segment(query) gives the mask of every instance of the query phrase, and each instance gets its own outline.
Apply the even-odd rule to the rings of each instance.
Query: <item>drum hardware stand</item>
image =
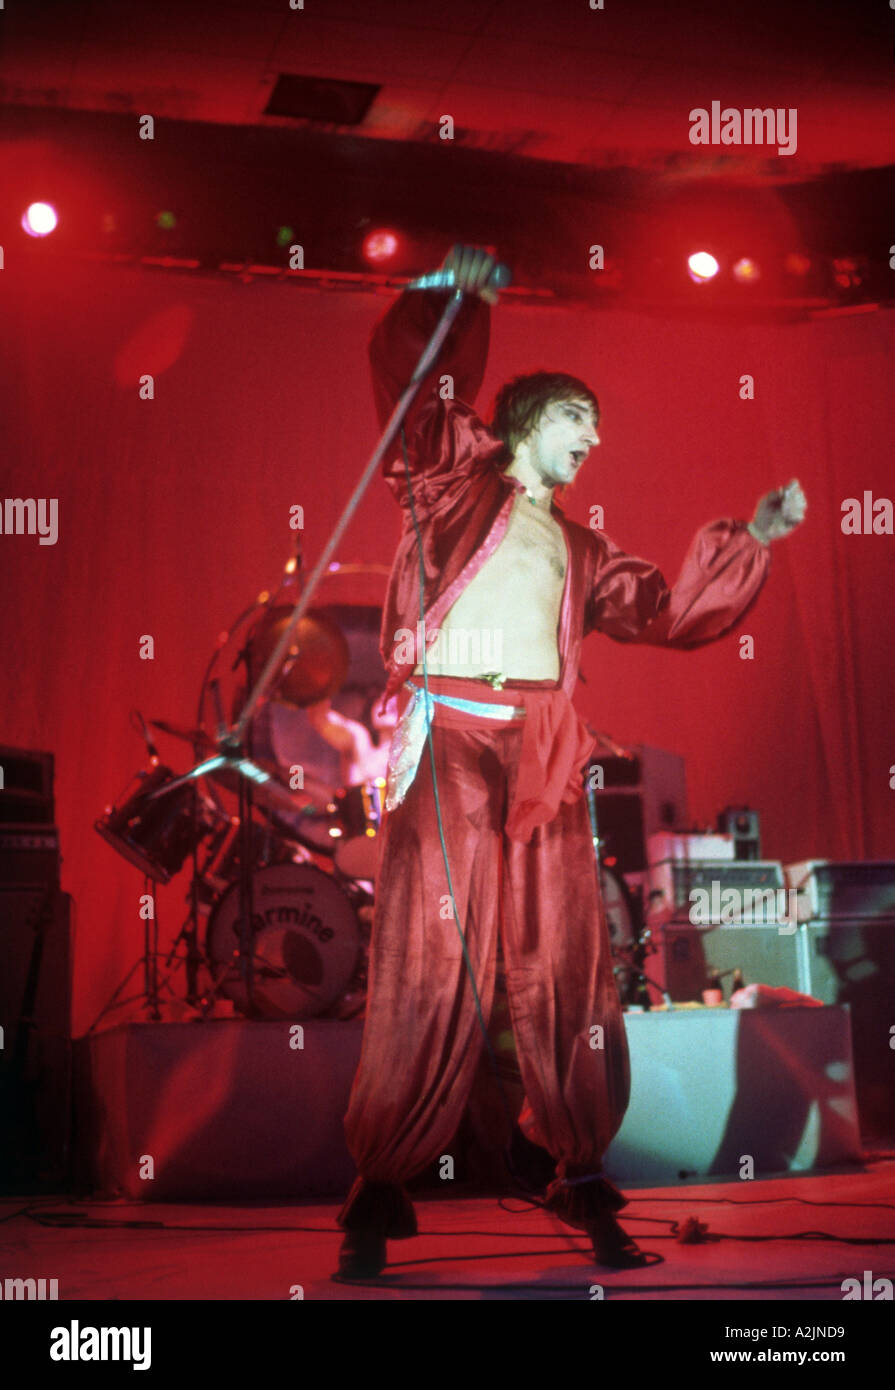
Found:
[[[205,866],[199,867],[199,839],[194,835],[192,854],[192,871],[188,896],[189,910],[180,931],[173,941],[165,963],[166,968],[170,967],[175,957],[179,943],[183,941],[186,948],[187,1003],[199,1017],[206,1019],[220,988],[220,982],[214,983],[210,991],[200,992],[198,977],[199,966],[207,963],[199,945],[199,884],[212,864],[216,851],[209,851]],[[198,787],[196,787],[194,797],[194,827],[198,826]]]
[[[650,985],[661,995],[667,1008],[671,1010],[674,1006],[665,988],[645,973],[643,968],[646,956],[657,949],[652,940],[651,928],[646,926],[641,902],[637,920],[634,944],[628,953],[632,969],[632,976],[625,990],[625,997],[621,1001],[623,1006],[635,1005],[649,1012],[653,1006],[647,989]],[[595,790],[587,773],[585,787],[597,873],[599,883],[601,862],[600,853],[603,842],[599,835]],[[585,726],[601,745],[617,757],[629,758],[633,756],[630,751],[621,747],[606,735],[597,732],[585,720]]]
[[[651,986],[662,996],[664,1005],[668,1011],[673,1011],[674,1007],[673,1001],[664,986],[644,971],[643,966],[646,956],[658,950],[652,939],[652,927],[643,927],[638,933],[635,944],[630,953],[631,960],[634,970],[633,987],[629,992],[634,996],[626,1002],[642,1006],[645,1012],[653,1008],[647,986]]]
[[[189,897],[189,912],[178,934],[173,941],[164,965],[168,969],[174,960],[179,943],[183,941],[185,947],[186,983],[185,1002],[197,1012],[201,1007],[198,973],[203,958],[199,946],[198,913],[198,883],[201,876],[199,868],[199,801],[198,786],[194,784],[192,801],[193,846],[191,851],[192,869]]]
[[[156,908],[158,882],[145,875],[144,880],[144,889],[151,889],[152,916],[144,916],[144,943],[143,954],[134,964],[120,983],[87,1031],[93,1033],[104,1016],[115,1008],[122,1008],[131,1003],[142,999],[144,1008],[149,1011],[149,1019],[153,1022],[161,1022],[162,1014],[160,1008],[160,990],[158,974],[158,924]],[[119,1000],[119,996],[142,964],[144,973],[144,989],[139,993]]]

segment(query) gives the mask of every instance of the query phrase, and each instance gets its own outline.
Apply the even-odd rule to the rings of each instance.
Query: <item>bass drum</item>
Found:
[[[361,947],[359,921],[347,896],[329,875],[312,865],[291,863],[264,866],[253,875],[253,996],[256,1015],[264,1019],[301,1020],[319,1016],[337,1004],[355,974]],[[210,915],[205,949],[216,986],[242,1013],[248,1010],[246,988],[239,971],[239,884],[234,884],[223,894]]]

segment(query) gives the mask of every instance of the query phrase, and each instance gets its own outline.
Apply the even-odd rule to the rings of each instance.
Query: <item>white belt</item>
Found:
[[[394,732],[390,746],[385,809],[391,811],[401,804],[416,774],[429,729],[433,721],[435,704],[441,704],[459,711],[502,722],[526,717],[526,708],[471,700],[427,692],[408,680],[405,685],[413,694]]]

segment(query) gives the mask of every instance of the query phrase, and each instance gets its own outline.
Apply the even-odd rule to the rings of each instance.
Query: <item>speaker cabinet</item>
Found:
[[[760,983],[802,992],[799,954],[793,934],[783,936],[773,924],[714,926],[701,929],[687,924],[672,923],[652,928],[652,933],[657,952],[647,957],[646,972],[675,1002],[700,1001],[711,973],[721,974],[725,995],[729,995],[733,971],[741,970],[745,984]],[[649,994],[654,1003],[661,1003],[664,998],[659,988],[652,987]]]
[[[0,1150],[0,1183],[11,1192],[58,1188],[67,1183],[70,1170],[72,909],[70,896],[49,886],[4,886],[0,886],[0,1026],[3,1035],[0,1050],[0,1090],[4,1120]]]
[[[596,810],[599,834],[604,843],[604,853],[615,859],[615,868],[623,874],[638,874],[647,868],[647,838],[654,833],[686,825],[688,821],[684,758],[676,754],[638,744],[631,750],[634,755],[631,759],[602,756],[595,750],[589,765],[603,768],[603,790],[596,790]]]
[[[873,1136],[891,1138],[895,1133],[895,1039],[892,1003],[892,983],[895,978],[895,920],[874,921],[864,918],[855,920],[813,921],[799,927],[799,940],[803,955],[802,969],[806,992],[828,1004],[848,1004],[850,1009],[857,1097],[862,1129]]]

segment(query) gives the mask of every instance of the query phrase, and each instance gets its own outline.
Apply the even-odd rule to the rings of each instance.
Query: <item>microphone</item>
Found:
[[[151,736],[146,720],[138,709],[136,712],[142,728],[142,733],[151,761],[155,766],[160,762],[158,751]]]
[[[432,290],[457,288],[456,271],[452,269],[442,269],[422,275],[404,285],[404,290]],[[498,262],[493,268],[488,280],[483,287],[498,290],[506,288],[511,282],[512,274],[508,266]]]

